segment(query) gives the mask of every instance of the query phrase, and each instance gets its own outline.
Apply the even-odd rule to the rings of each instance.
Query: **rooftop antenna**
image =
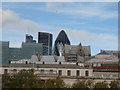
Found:
[[[29,36],[29,30],[30,32],[29,24],[28,26],[27,33]]]

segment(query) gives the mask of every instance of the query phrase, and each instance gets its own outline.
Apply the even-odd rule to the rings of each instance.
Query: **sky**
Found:
[[[3,2],[2,4],[2,8],[0,8],[0,12],[2,16],[2,18],[0,15],[0,19],[2,20],[1,24],[2,30],[0,30],[0,33],[2,33],[2,41],[10,41],[10,47],[21,47],[21,43],[25,41],[25,34],[29,34],[33,36],[35,40],[37,40],[38,32],[45,32],[52,33],[53,35],[53,46],[55,40],[57,36],[61,30],[65,30],[65,31],[69,38],[72,45],[77,45],[81,42],[83,46],[91,45],[91,51],[92,55],[94,55],[100,52],[100,49],[109,50],[117,50],[118,48],[118,3],[116,2]]]

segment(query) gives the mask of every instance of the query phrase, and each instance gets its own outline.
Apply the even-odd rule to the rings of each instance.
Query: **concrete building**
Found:
[[[84,78],[82,77],[88,78],[92,78],[93,76],[93,71],[90,67],[86,67],[88,68],[79,65],[73,64],[34,64],[34,65],[28,62],[27,64],[25,63],[12,63],[8,65],[10,66],[6,67],[2,67],[2,68],[0,67],[1,70],[0,71],[1,71],[0,74],[8,73],[13,74],[19,72],[19,71],[24,69],[28,70],[29,69],[33,69],[35,70],[35,74],[39,75],[41,77],[56,77],[60,76],[58,77],[71,78]]]

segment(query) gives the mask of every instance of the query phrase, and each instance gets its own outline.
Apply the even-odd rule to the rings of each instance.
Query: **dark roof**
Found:
[[[96,54],[98,55],[111,55],[109,53],[105,52],[101,52],[101,53]]]

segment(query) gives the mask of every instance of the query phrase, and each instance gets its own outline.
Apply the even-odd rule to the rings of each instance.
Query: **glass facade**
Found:
[[[42,43],[24,43],[23,41],[22,46],[22,59],[30,59],[33,54],[34,56],[34,53],[38,53],[38,54],[42,55],[43,47]]]
[[[15,60],[20,60],[22,58],[21,53],[21,48],[9,48],[9,57],[10,61]]]
[[[63,45],[62,49],[63,47],[62,51],[64,54],[64,46],[65,44],[70,45],[70,42],[68,38],[66,33],[64,31],[63,29],[59,34],[55,41],[54,48],[54,55],[60,56],[59,50],[60,51],[59,49],[61,48],[57,46],[60,46],[61,43]]]
[[[0,66],[2,66],[2,42],[0,40]]]
[[[43,53],[46,55],[48,55],[47,50],[48,52],[48,48],[44,45],[41,43],[27,43],[29,42],[25,43],[23,41],[21,48],[13,48],[9,47],[9,42],[7,41],[0,41],[0,64],[4,66],[4,65],[8,65],[10,60],[11,62],[12,60],[16,61],[22,59],[30,59],[33,54],[34,56],[34,53],[39,53],[37,54],[43,55]]]
[[[2,65],[5,65],[9,63],[9,42],[7,41],[0,41],[1,45],[0,43],[1,46],[0,47],[2,47],[1,49],[2,53],[1,51],[0,55],[1,53],[0,57],[2,54],[2,59],[1,57],[2,61]]]
[[[42,44],[48,47],[48,49],[45,49],[42,50],[46,50],[43,52],[47,52],[45,51],[48,50],[47,53],[48,51],[48,55],[51,55],[52,53],[52,41],[53,37],[52,34],[43,32],[38,32],[38,43],[44,43]],[[46,55],[47,54],[45,54],[45,55]],[[43,53],[43,54],[44,54],[44,53]]]

